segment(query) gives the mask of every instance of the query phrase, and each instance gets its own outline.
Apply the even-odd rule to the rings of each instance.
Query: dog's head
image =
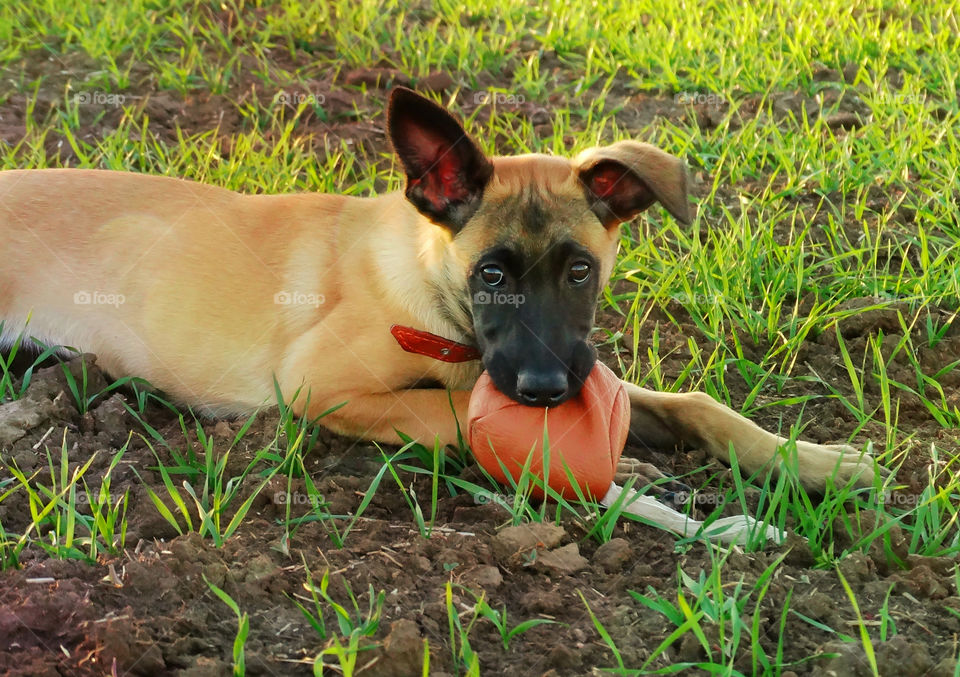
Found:
[[[658,201],[679,221],[689,222],[685,168],[682,161],[647,144],[625,141],[585,151],[572,160],[544,155],[487,158],[448,111],[408,89],[393,90],[388,113],[389,136],[407,175],[405,195],[423,216],[448,232],[463,266],[462,280],[450,281],[450,292],[468,294],[473,326],[484,364],[498,389],[519,403],[541,406],[554,406],[577,394],[595,362],[596,352],[586,339],[592,330],[598,297],[615,264],[620,225]]]

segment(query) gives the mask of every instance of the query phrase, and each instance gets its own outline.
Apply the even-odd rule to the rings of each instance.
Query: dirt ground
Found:
[[[336,548],[323,524],[307,522],[284,545],[278,521],[286,509],[275,490],[263,491],[237,533],[221,548],[193,534],[179,536],[154,507],[134,469],[154,488],[163,488],[152,451],[136,434],[113,474],[113,493],[129,492],[127,550],[120,556],[101,556],[96,564],[50,559],[36,547],[22,552],[22,568],[0,573],[0,673],[14,675],[229,674],[237,618],[211,591],[203,577],[228,592],[251,619],[245,658],[249,674],[311,674],[310,661],[325,645],[288,596],[305,594],[306,567],[316,576],[329,569],[332,595],[346,603],[345,581],[366,605],[368,587],[386,594],[383,619],[370,649],[361,654],[364,675],[419,675],[425,638],[429,640],[431,675],[454,674],[444,590],[449,581],[486,593],[493,606],[506,605],[512,623],[534,617],[555,620],[516,637],[506,652],[493,625],[479,620],[470,637],[486,675],[582,675],[617,663],[592,623],[580,593],[612,636],[627,666],[639,666],[674,628],[630,598],[627,591],[655,591],[675,600],[677,567],[691,573],[712,566],[704,545],[678,548],[671,534],[635,524],[620,524],[613,540],[602,546],[585,537],[585,526],[569,519],[556,531],[534,526],[503,530],[507,515],[493,503],[476,503],[469,495],[441,496],[436,532],[421,538],[403,497],[392,483],[384,483],[343,548]],[[899,634],[875,647],[881,675],[953,675],[960,620],[943,607],[960,608],[951,558],[906,557],[903,536],[893,529],[890,547],[906,561],[905,568],[893,568],[880,548],[847,557],[839,564],[867,620],[876,620],[891,585],[889,608]],[[0,405],[0,453],[27,473],[47,465],[44,444],[57,451],[65,438],[72,468],[98,453],[86,477],[95,481],[131,432],[144,432],[120,402],[134,403],[125,389],[97,401],[87,413],[79,414],[58,364],[36,372],[23,400]],[[749,587],[779,555],[788,552],[762,603],[748,612],[759,619],[766,654],[775,655],[782,607],[792,590],[791,608],[828,627],[855,635],[854,616],[835,571],[812,568],[813,559],[805,543],[795,542],[755,554],[732,553],[727,567],[740,573]],[[325,92],[328,120],[306,119],[300,132],[350,139],[372,157],[386,149],[382,120],[385,82],[410,82],[397,72],[368,70],[310,83],[311,93]],[[333,514],[354,512],[382,461],[373,447],[324,433],[306,463]],[[185,98],[137,84],[136,72],[129,96],[140,96],[155,130],[199,132],[218,126],[224,136],[243,125],[235,103],[247,96],[269,96],[248,82],[223,97],[200,93]],[[792,666],[795,674],[869,674],[861,644],[844,642],[791,614],[786,617],[785,663],[827,654]],[[920,488],[928,470],[930,444],[956,449],[956,432],[940,428],[923,406],[901,393],[900,426],[916,431],[912,455],[897,477],[912,491]],[[698,451],[652,454],[628,446],[625,454],[644,458],[677,475],[707,466],[686,480],[690,485],[730,486],[729,471]],[[823,442],[842,440],[857,424],[837,400],[824,399],[804,409],[805,438]],[[861,354],[871,332],[898,333],[895,308],[865,312],[841,325],[851,353]],[[835,342],[827,333],[811,342],[798,362],[800,372],[845,381]],[[624,92],[631,100],[622,122],[630,129],[655,118],[686,115],[673,100]],[[238,473],[275,434],[278,413],[262,413],[230,458]],[[194,435],[185,441],[175,414],[151,404],[143,417],[173,448],[189,445],[202,455]],[[692,321],[680,328],[661,322],[661,354],[677,350],[662,366],[666,374],[685,363],[687,335],[696,334]],[[63,95],[63,65],[40,60],[23,66],[31,75],[46,74],[38,118]],[[2,105],[0,139],[14,143],[25,134],[23,97],[14,95]],[[0,502],[0,521],[8,532],[20,533],[29,522],[27,500],[21,491]],[[932,371],[960,355],[960,326],[943,342],[918,356]],[[93,140],[119,123],[119,109],[98,117],[84,109],[82,135]],[[226,449],[242,422],[205,422],[215,437],[215,449]],[[671,662],[702,659],[699,644],[683,641],[666,652]],[[782,407],[756,419],[772,429],[801,410]],[[946,392],[960,393],[960,371],[954,370],[940,382]],[[429,495],[429,480],[405,475],[420,496]],[[51,135],[45,142],[67,160],[71,151]],[[883,440],[883,427],[873,423],[860,437]],[[454,601],[460,611],[473,599],[457,587]],[[796,385],[797,394],[823,391],[812,383]],[[107,381],[93,367],[90,390]],[[733,397],[743,399],[749,391],[734,382]],[[163,462],[173,462],[161,444],[153,444]],[[860,513],[861,526],[868,530],[872,515]],[[891,379],[909,366],[892,364]],[[361,94],[355,84],[367,83],[373,93]],[[736,668],[749,675],[755,666],[737,663]],[[641,337],[639,354],[646,354],[649,338]],[[76,58],[77,73],[91,66]],[[441,74],[432,86],[450,86]],[[608,350],[602,357],[612,366],[616,359]],[[532,119],[539,106],[527,103]]]
[[[542,616],[563,623],[539,626],[515,639],[507,653],[491,624],[480,622],[471,637],[486,674],[587,674],[595,666],[613,666],[612,655],[601,641],[577,592],[611,633],[627,665],[639,665],[673,628],[629,599],[628,589],[672,595],[677,566],[691,573],[711,566],[705,547],[697,545],[677,551],[672,535],[633,523],[619,526],[614,539],[602,547],[585,536],[585,526],[570,519],[557,530],[533,526],[503,530],[506,513],[493,503],[478,503],[466,494],[441,499],[437,524],[442,525],[429,539],[420,536],[400,493],[384,484],[342,549],[317,521],[303,525],[293,535],[285,555],[278,521],[284,514],[282,483],[263,491],[239,531],[220,548],[194,534],[179,536],[155,509],[133,469],[162,494],[162,482],[147,444],[135,436],[113,475],[112,493],[130,492],[126,553],[118,557],[102,556],[96,564],[50,559],[36,547],[23,551],[21,569],[3,572],[0,604],[0,671],[15,675],[104,674],[116,660],[117,670],[139,674],[228,674],[237,619],[210,591],[203,577],[227,591],[250,616],[251,632],[246,648],[249,674],[310,674],[306,661],[324,647],[287,595],[302,594],[307,572],[333,571],[332,593],[346,603],[345,580],[365,603],[368,587],[388,593],[376,646],[360,662],[376,661],[363,675],[417,675],[424,636],[430,641],[432,674],[453,673],[443,593],[448,580],[486,593],[494,604],[505,604],[514,622]],[[900,634],[878,648],[883,675],[921,675],[946,660],[937,674],[950,674],[960,620],[942,607],[960,608],[952,571],[956,559],[906,557],[903,536],[892,532],[892,547],[909,563],[906,569],[891,568],[881,547],[843,559],[839,568],[853,587],[865,618],[876,618],[891,584],[890,610]],[[35,449],[39,440],[65,440],[72,468],[99,452],[86,478],[95,480],[138,424],[120,403],[129,393],[112,394],[81,416],[73,403],[60,365],[38,370],[23,400],[0,406],[0,439],[5,453],[27,473],[45,466],[47,458]],[[847,629],[853,617],[835,572],[810,568],[813,560],[805,543],[794,542],[756,554],[734,553],[727,565],[751,584],[783,552],[790,551],[757,614],[773,654],[784,597],[793,589],[792,608],[830,627]],[[328,434],[308,458],[308,468],[334,515],[354,511],[382,461],[373,447]],[[845,644],[790,615],[783,658],[788,662],[824,652],[841,652],[839,657],[796,665],[795,672],[817,674],[830,664],[841,674],[861,674],[864,658],[858,644]],[[261,414],[230,459],[235,475],[253,458],[250,449],[269,443],[277,426],[277,413]],[[194,436],[185,441],[178,421],[169,410],[155,405],[143,418],[173,446],[201,451]],[[729,472],[695,452],[652,457],[652,461],[681,474],[707,464],[698,475]],[[25,498],[14,496],[0,504],[0,522],[16,534],[30,522]],[[227,448],[242,422],[219,422],[214,427],[215,449]],[[698,660],[700,647],[685,642],[668,651],[670,660]],[[420,496],[429,495],[429,481],[408,476]],[[106,383],[95,367],[87,372],[93,386]],[[529,547],[561,556],[531,558]],[[861,524],[868,530],[871,515],[861,514]],[[70,366],[80,375],[79,357]],[[458,603],[472,602],[461,592]]]

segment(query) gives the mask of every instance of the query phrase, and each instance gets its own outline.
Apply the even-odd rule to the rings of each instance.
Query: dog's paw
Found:
[[[667,502],[675,502],[673,496],[689,496],[691,492],[690,487],[672,477],[665,474],[652,464],[626,457],[622,457],[618,463],[614,481],[622,486],[631,478],[636,478],[634,488],[638,490],[648,486],[647,493]]]
[[[797,448],[801,480],[807,488],[823,491],[828,478],[832,478],[835,486],[852,486],[856,488],[873,488],[878,478],[881,483],[892,474],[890,470],[879,464],[870,452],[844,444],[823,445],[805,442],[797,442]]]

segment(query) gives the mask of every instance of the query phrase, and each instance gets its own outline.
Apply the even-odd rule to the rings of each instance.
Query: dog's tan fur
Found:
[[[274,400],[274,375],[287,399],[301,391],[294,407],[310,417],[344,401],[348,404],[322,421],[335,430],[363,438],[394,442],[398,430],[426,442],[456,443],[457,428],[446,390],[411,387],[419,382],[436,381],[451,389],[457,418],[464,421],[470,389],[482,366],[477,362],[450,364],[402,351],[388,331],[393,323],[415,327],[458,341],[470,341],[468,305],[452,303],[442,313],[432,289],[462,297],[472,256],[515,227],[509,211],[516,197],[535,193],[565,232],[599,257],[605,280],[615,263],[618,229],[602,227],[588,208],[577,173],[609,158],[632,168],[668,210],[683,220],[688,207],[682,162],[646,144],[622,142],[583,153],[573,160],[539,155],[493,158],[494,172],[477,213],[457,237],[428,221],[399,191],[370,199],[317,194],[247,195],[176,179],[107,171],[71,170],[8,171],[0,173],[0,315],[8,331],[28,324],[29,333],[50,344],[69,345],[98,355],[100,364],[113,376],[141,376],[179,400],[220,415],[245,412]],[[646,442],[660,446],[699,444],[726,461],[732,443],[742,467],[750,472],[774,460],[783,441],[703,394],[660,394],[627,384],[633,409],[632,427]],[[871,483],[876,466],[850,447],[797,444],[801,479],[815,488],[837,467],[839,478]],[[116,294],[117,305],[75,303],[76,293]],[[286,292],[308,302],[282,305],[276,296]]]

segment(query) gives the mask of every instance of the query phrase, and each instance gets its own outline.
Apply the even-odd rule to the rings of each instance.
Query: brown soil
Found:
[[[10,674],[100,674],[113,668],[138,674],[228,674],[237,618],[211,592],[203,577],[227,591],[251,618],[246,662],[251,674],[310,674],[304,663],[325,646],[288,597],[304,593],[307,566],[317,580],[329,569],[332,593],[346,605],[345,581],[366,605],[368,588],[387,591],[383,622],[361,664],[376,660],[363,674],[413,675],[421,661],[423,637],[430,641],[432,674],[453,673],[443,586],[449,581],[485,592],[494,605],[505,605],[512,623],[537,617],[556,620],[563,625],[542,625],[516,638],[505,653],[493,625],[481,620],[470,637],[486,674],[586,674],[595,666],[614,666],[578,595],[582,593],[617,644],[627,665],[640,664],[673,628],[632,600],[627,592],[652,589],[673,600],[677,566],[694,575],[712,565],[702,544],[677,550],[673,536],[648,527],[623,523],[606,546],[585,537],[585,525],[568,519],[552,534],[535,525],[504,530],[507,514],[493,503],[476,503],[469,495],[441,496],[436,529],[429,539],[419,535],[411,513],[395,485],[384,483],[343,548],[337,548],[321,522],[307,522],[283,543],[285,479],[264,489],[237,533],[221,549],[194,534],[179,535],[158,513],[145,492],[145,483],[165,497],[155,458],[143,438],[134,436],[113,476],[112,494],[129,493],[127,549],[119,556],[101,555],[96,563],[51,559],[35,545],[21,552],[21,569],[4,571],[0,605],[0,670]],[[906,557],[903,536],[893,531],[890,547],[906,562],[904,569],[891,564],[881,546],[844,558],[839,565],[867,619],[876,619],[888,589],[895,586],[888,606],[900,633],[878,649],[885,675],[919,675],[950,656],[960,620],[943,609],[960,605],[952,574],[956,559]],[[131,393],[119,392],[98,401],[84,416],[78,413],[59,364],[37,371],[21,403],[0,405],[0,422],[19,420],[19,435],[2,425],[4,462],[15,462],[26,474],[47,467],[47,455],[34,449],[43,438],[55,453],[64,439],[72,470],[97,454],[86,478],[93,487],[131,431],[146,433],[121,403],[134,404]],[[854,635],[853,614],[835,572],[814,569],[808,546],[793,541],[790,545],[754,554],[733,553],[726,566],[750,586],[780,553],[789,552],[763,603],[747,612],[759,615],[765,651],[774,655],[782,605],[790,593],[792,609],[839,631]],[[372,447],[324,433],[307,459],[308,469],[334,515],[355,511],[382,460]],[[835,637],[789,615],[783,656],[788,662],[825,652],[839,652],[842,665],[860,665],[859,645],[837,643]],[[232,454],[227,475],[237,475],[272,438],[278,413],[262,413]],[[150,406],[143,417],[172,447],[203,454],[193,433],[185,440],[177,419],[166,407]],[[681,474],[706,464],[693,480],[729,472],[694,453],[652,456],[654,461]],[[26,497],[19,491],[0,503],[0,522],[9,533],[21,533],[29,522]],[[206,422],[219,452],[228,448],[242,422]],[[698,645],[685,642],[667,652],[672,661],[703,659]],[[421,496],[429,496],[429,481],[404,472],[403,481]],[[795,666],[797,673],[822,670],[826,659]],[[19,405],[36,414],[28,421],[8,414]],[[91,387],[104,383],[96,367],[87,366]],[[473,599],[455,587],[458,611]],[[836,532],[840,545],[851,542],[838,521]],[[860,513],[861,528],[870,529],[872,515]],[[162,462],[173,465],[172,457],[156,444]],[[79,376],[80,357],[68,365]],[[249,480],[240,498],[257,484]],[[523,549],[538,546],[539,557]],[[714,476],[710,485],[729,483]],[[476,479],[469,466],[463,475]]]

